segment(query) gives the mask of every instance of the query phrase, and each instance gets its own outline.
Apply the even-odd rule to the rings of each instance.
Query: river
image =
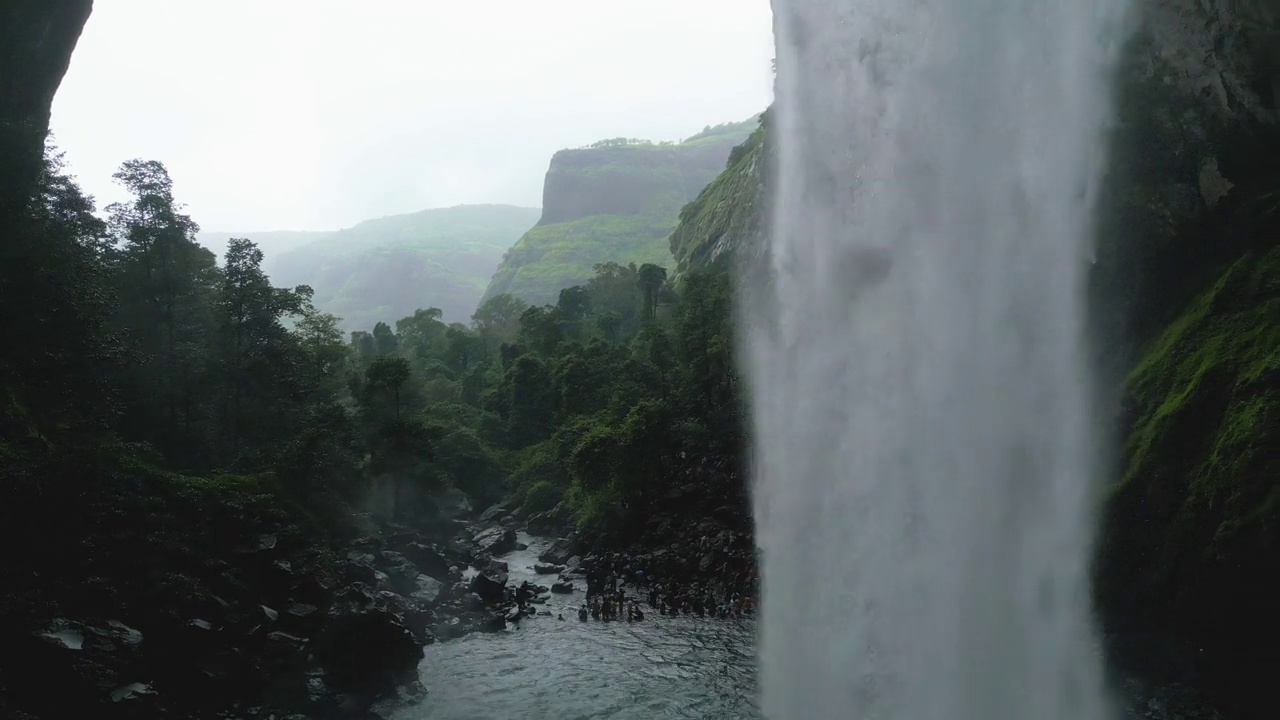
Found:
[[[761,717],[756,700],[755,663],[755,622],[749,619],[709,619],[686,616],[671,618],[649,611],[641,623],[578,621],[575,609],[584,601],[584,582],[578,578],[572,595],[552,595],[546,607],[553,615],[527,619],[501,633],[471,635],[426,647],[420,677],[429,694],[421,704],[398,711],[394,720],[500,720],[509,718],[558,720],[682,718],[750,720]],[[509,583],[517,586],[525,579],[549,586],[554,576],[537,576],[531,568],[549,541],[519,533],[519,538],[530,547],[500,557],[509,564]],[[562,612],[566,620],[555,619]]]

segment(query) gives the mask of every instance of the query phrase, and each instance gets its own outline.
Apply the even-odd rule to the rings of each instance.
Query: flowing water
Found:
[[[747,291],[745,320],[755,416],[757,535],[765,556],[760,671],[763,712],[769,718],[892,720],[1096,720],[1110,716],[1087,588],[1098,448],[1090,432],[1090,384],[1083,353],[1084,288],[1094,191],[1100,178],[1110,59],[1124,13],[1116,0],[774,0],[778,76],[775,133],[779,154],[769,285]]]
[[[755,689],[755,623],[749,620],[702,619],[689,616],[669,618],[650,611],[641,623],[578,621],[575,610],[584,600],[580,578],[573,595],[552,595],[547,607],[553,615],[523,620],[519,627],[493,634],[476,634],[426,647],[420,677],[429,694],[421,704],[399,710],[394,720],[645,720],[665,718],[720,720],[749,720],[759,717]],[[520,539],[531,547],[501,557],[510,564],[509,582],[517,586],[524,580],[549,585],[554,576],[537,576],[531,568],[547,541],[520,533]],[[566,620],[555,619],[562,612]]]

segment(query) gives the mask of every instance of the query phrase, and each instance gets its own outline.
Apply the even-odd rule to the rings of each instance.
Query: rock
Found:
[[[578,567],[582,564],[582,560],[580,556],[575,555],[566,559],[564,564],[566,568],[573,569]]]
[[[551,592],[557,594],[568,594],[573,592],[574,588],[573,583],[560,581],[553,584],[550,589]]]
[[[143,639],[142,633],[119,622],[89,623],[62,618],[54,620],[33,635],[5,639],[4,651],[0,653],[0,673],[4,678],[4,698],[18,700],[21,704],[41,708],[41,717],[100,717],[108,714],[107,707],[116,712],[126,710],[120,703],[127,703],[128,712],[138,711],[137,717],[155,716],[150,690],[139,650]]]
[[[443,583],[427,575],[419,575],[416,580],[416,589],[411,593],[411,597],[427,602],[434,602],[438,600],[445,587]]]
[[[515,550],[519,551],[523,551],[528,549],[528,544],[521,542],[517,542]]]
[[[509,564],[504,561],[490,559],[486,564],[486,569],[495,573],[509,573]]]
[[[500,603],[505,599],[507,576],[501,573],[479,572],[471,582],[468,588],[486,602],[494,604]]]
[[[507,515],[510,512],[500,504],[495,504],[487,509],[479,516],[478,520],[480,523],[489,524],[496,522]]]
[[[279,613],[275,610],[265,605],[258,605],[262,612],[262,613],[268,622],[273,623],[277,621],[279,617]]]
[[[307,647],[308,639],[280,631],[273,631],[268,633],[262,651],[262,657],[270,663],[281,664],[294,658]]]
[[[314,655],[324,669],[326,684],[337,691],[371,695],[392,690],[398,683],[411,680],[423,655],[421,648],[402,617],[403,608],[393,608],[390,604],[396,596],[390,593],[375,594],[362,586],[354,585],[343,590],[335,600],[313,645]]]
[[[564,570],[565,566],[545,563],[538,563],[533,566],[536,574],[543,575],[556,574]]]
[[[305,619],[314,615],[319,610],[313,605],[302,603],[298,603],[289,607],[286,612],[292,617],[300,619]]]
[[[493,527],[480,532],[474,539],[475,544],[482,550],[494,556],[502,555],[514,550],[518,541],[516,532],[511,528]]]
[[[539,561],[546,563],[563,565],[572,555],[572,542],[565,538],[561,538],[556,540],[543,552],[538,557]]]
[[[449,579],[450,564],[438,548],[418,542],[411,542],[401,547],[401,553],[423,573],[441,581]]]
[[[399,553],[390,551],[383,551],[380,555],[382,569],[386,572],[391,588],[400,594],[410,594],[417,589],[417,579],[420,574],[418,568],[403,555]]]

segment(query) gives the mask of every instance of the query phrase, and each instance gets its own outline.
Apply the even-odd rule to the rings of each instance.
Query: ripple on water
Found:
[[[664,617],[653,611],[641,623],[578,621],[575,610],[584,598],[580,591],[571,595],[553,596],[547,607],[554,615],[524,620],[519,627],[495,634],[475,634],[453,641],[427,646],[421,668],[422,681],[430,693],[422,704],[400,710],[394,720],[594,720],[598,719],[703,718],[710,720],[749,720],[760,717],[756,704],[755,665],[755,628],[754,621]],[[547,541],[520,535],[530,548],[505,555],[512,583],[540,581],[531,568]],[[566,621],[556,620],[555,613],[565,613]]]

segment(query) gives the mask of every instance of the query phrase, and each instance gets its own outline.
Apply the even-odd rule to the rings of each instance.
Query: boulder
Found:
[[[116,711],[125,709],[118,703],[128,703],[128,709],[141,711],[138,717],[145,717],[154,700],[139,650],[143,637],[141,632],[115,621],[103,623],[82,622],[63,618],[54,620],[34,634],[0,640],[6,648],[0,655],[0,673],[4,678],[6,695],[24,705],[41,708],[43,717],[101,717],[109,707]]]
[[[508,527],[493,527],[482,531],[474,537],[474,542],[483,551],[495,556],[503,555],[515,550],[518,540],[515,530]]]
[[[414,599],[420,600],[426,602],[434,602],[438,600],[445,587],[443,583],[427,575],[419,575],[416,580],[416,589],[409,595]]]
[[[565,538],[560,538],[551,543],[549,547],[539,555],[538,560],[545,563],[556,564],[563,565],[573,555],[572,550],[572,542]]]
[[[479,516],[478,521],[485,524],[491,524],[496,522],[506,516],[510,511],[500,504],[495,504],[487,509]]]
[[[417,579],[420,573],[417,567],[402,554],[391,551],[384,551],[379,554],[380,567],[387,575],[390,586],[396,592],[403,594],[410,594],[417,589]]]
[[[339,592],[313,645],[314,656],[324,669],[324,680],[327,686],[339,692],[370,696],[392,690],[396,685],[413,679],[417,665],[423,656],[420,645],[406,624],[403,615],[404,608],[394,606],[396,595],[389,593],[376,593],[359,584],[348,587]]]
[[[533,566],[536,574],[543,575],[557,574],[564,570],[565,566],[546,563],[538,563]]]
[[[574,588],[573,582],[559,581],[554,583],[553,583],[550,589],[552,593],[559,594],[569,594],[573,592]]]
[[[448,579],[450,572],[450,564],[438,547],[414,541],[401,546],[401,554],[416,566],[420,572],[442,581]]]
[[[487,603],[495,604],[500,603],[505,599],[507,578],[506,574],[500,573],[481,572],[474,576],[469,586],[470,591],[477,595]]]

